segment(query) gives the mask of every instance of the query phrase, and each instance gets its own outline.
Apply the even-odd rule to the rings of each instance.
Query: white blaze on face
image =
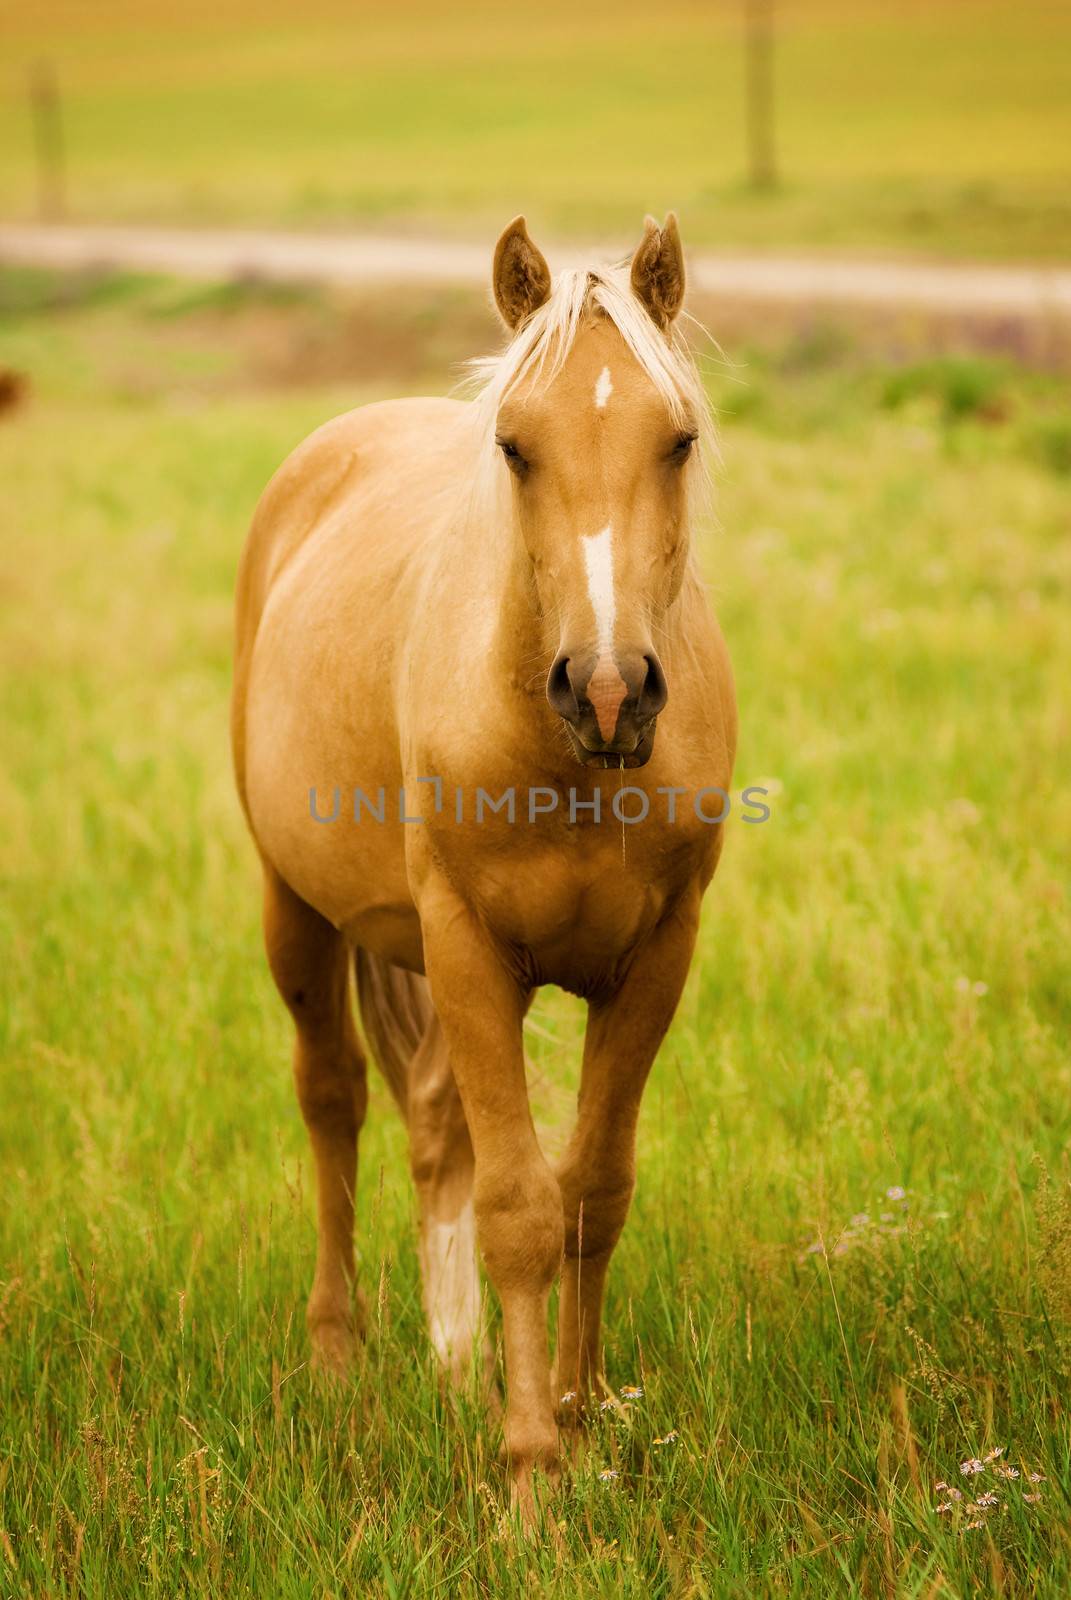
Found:
[[[612,654],[614,627],[616,611],[614,592],[612,538],[612,524],[608,524],[600,533],[584,538],[583,545],[589,595],[595,616],[600,656]]]
[[[612,524],[608,524],[600,533],[584,538],[583,546],[588,588],[596,624],[598,656],[586,692],[594,710],[602,738],[607,741],[613,737],[621,704],[627,693],[627,687],[618,670],[613,653],[616,606],[614,588]]]
[[[594,394],[595,406],[599,409],[604,409],[613,389],[609,366],[604,366],[596,382]]]

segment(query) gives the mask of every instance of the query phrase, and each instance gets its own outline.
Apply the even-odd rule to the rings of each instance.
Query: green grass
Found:
[[[0,215],[31,215],[36,205],[27,83],[32,62],[53,61],[64,91],[70,209],[76,217],[307,224],[421,225],[490,235],[523,208],[539,230],[632,238],[644,211],[678,207],[688,240],[723,247],[866,249],[998,257],[1067,257],[1071,252],[1071,31],[1065,11],[1050,0],[951,0],[947,3],[818,0],[777,6],[776,133],[782,184],[775,193],[753,193],[746,183],[742,0],[670,0],[659,7],[605,0],[583,7],[552,0],[520,13],[476,3],[387,7],[314,0],[300,7],[274,0],[164,8],[117,0],[54,0],[47,9],[24,7],[5,24],[6,75],[0,89]]]
[[[704,530],[702,556],[735,657],[742,716],[739,782],[775,780],[770,823],[731,829],[685,1002],[655,1070],[642,1119],[638,1199],[612,1273],[606,1351],[609,1378],[645,1386],[630,1423],[596,1423],[589,1460],[555,1505],[562,1541],[520,1545],[507,1524],[497,1442],[468,1406],[455,1418],[440,1398],[423,1334],[403,1131],[377,1081],[362,1149],[358,1237],[373,1323],[361,1373],[344,1393],[324,1392],[309,1376],[302,1313],[313,1254],[309,1159],[288,1076],[289,1030],[261,957],[256,866],[232,792],[226,738],[232,572],[252,503],[279,458],[318,420],[372,394],[446,383],[445,361],[426,377],[255,387],[264,340],[348,325],[327,303],[263,306],[230,293],[180,310],[178,287],[146,283],[69,293],[67,313],[44,312],[55,283],[0,280],[3,348],[34,384],[26,405],[1,417],[0,1050],[0,1594],[42,1596],[561,1596],[1065,1596],[1071,1586],[1071,1257],[1067,723],[1069,565],[1065,469],[1030,442],[1061,419],[1054,381],[1005,364],[971,373],[926,361],[900,373],[820,331],[710,371],[725,417],[718,528]],[[576,1077],[581,1008],[545,993],[531,1029],[539,1122],[559,1140]],[[975,1493],[957,1463],[1003,1445],[1021,1479],[983,1478],[1001,1497],[979,1530],[937,1511],[939,1478]],[[426,350],[448,346],[442,305],[425,326]]]

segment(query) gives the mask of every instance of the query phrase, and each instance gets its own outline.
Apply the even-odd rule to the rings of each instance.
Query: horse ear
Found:
[[[645,217],[644,234],[631,263],[631,287],[660,328],[666,329],[680,310],[684,298],[685,280],[683,256],[676,216],[670,211],[661,229],[652,216]]]
[[[514,328],[548,299],[551,289],[551,275],[545,258],[529,237],[524,216],[518,216],[509,224],[500,237],[495,248],[493,270],[493,289],[497,307],[508,327]]]

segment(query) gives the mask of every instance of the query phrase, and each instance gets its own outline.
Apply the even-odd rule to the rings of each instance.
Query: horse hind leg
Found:
[[[364,1305],[355,1289],[353,1230],[358,1138],[367,1105],[366,1067],[354,1025],[350,1000],[348,952],[342,935],[292,891],[270,867],[265,868],[264,927],[268,958],[274,980],[295,1024],[294,1073],[298,1099],[312,1147],[317,1189],[317,1250],[314,1280],[306,1312],[315,1366],[335,1374],[345,1373],[353,1359],[356,1332],[364,1329]]]
[[[410,1064],[407,1099],[411,1165],[418,1196],[420,1216],[420,1257],[424,1303],[431,1341],[450,1385],[460,1389],[470,1375],[481,1328],[481,1296],[473,1199],[474,1159],[468,1127],[438,1020],[433,1018]],[[491,1351],[484,1349],[486,1398],[493,1399]]]
[[[481,1327],[481,1299],[473,1202],[474,1158],[467,1124],[445,1044],[426,979],[358,948],[356,952],[357,987],[362,1025],[374,1057],[406,1121],[420,1217],[420,1260],[424,1303],[431,1339],[447,1380],[455,1386],[464,1384]],[[485,1378],[492,1382],[492,1363],[486,1351]]]

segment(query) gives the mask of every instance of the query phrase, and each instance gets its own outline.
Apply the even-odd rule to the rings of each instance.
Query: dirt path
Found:
[[[41,225],[0,223],[0,261],[66,268],[105,265],[209,278],[252,274],[270,279],[310,281],[340,285],[369,285],[386,281],[474,287],[487,281],[491,244],[402,236],[178,229],[120,225]],[[692,253],[689,257],[690,283],[705,296],[783,304],[816,303],[910,309],[934,313],[1007,317],[1018,321],[1071,320],[1071,267],[1011,267]],[[552,252],[556,265],[592,257],[573,245]]]

